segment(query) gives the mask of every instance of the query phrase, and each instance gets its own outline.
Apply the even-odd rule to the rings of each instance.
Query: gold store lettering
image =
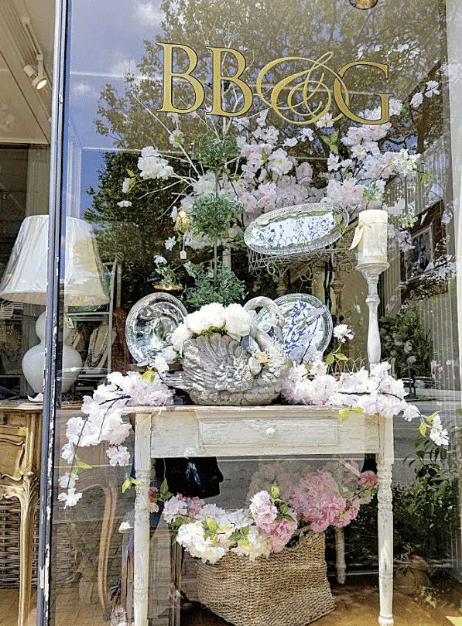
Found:
[[[346,64],[337,73],[327,65],[334,53],[327,52],[316,60],[293,56],[276,59],[264,66],[257,76],[255,87],[257,94],[264,103],[271,108],[284,120],[297,125],[313,124],[330,112],[334,100],[340,112],[332,121],[336,120],[344,115],[355,122],[374,125],[388,122],[390,94],[384,93],[373,94],[380,98],[380,119],[365,119],[354,113],[349,106],[350,97],[344,78],[347,72],[357,67],[369,67],[378,69],[387,79],[389,66],[378,62],[360,61]],[[193,73],[197,67],[198,59],[197,53],[188,46],[180,44],[160,43],[164,54],[163,83],[163,103],[159,111],[183,114],[194,112],[204,104],[205,96],[205,87]],[[207,47],[211,55],[212,69],[212,91],[212,105],[207,114],[230,117],[243,115],[249,111],[253,102],[253,91],[242,78],[247,63],[241,52],[230,48]],[[186,84],[192,96],[190,107],[180,108],[174,104],[174,87],[179,83]],[[230,110],[224,108],[223,97],[224,86],[237,90],[239,106]],[[285,76],[269,89],[272,70],[286,70],[295,64],[299,67],[303,65],[304,69]],[[222,67],[224,56],[235,61],[234,74],[224,75]],[[174,66],[182,63],[182,71],[174,71]],[[333,83],[332,90],[326,82],[328,77]]]

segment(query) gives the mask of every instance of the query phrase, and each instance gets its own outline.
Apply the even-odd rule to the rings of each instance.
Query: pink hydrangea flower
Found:
[[[315,532],[321,532],[327,529],[328,525],[343,525],[343,515],[347,507],[347,501],[339,495],[338,485],[334,478],[329,472],[320,470],[300,480],[297,484],[293,486],[289,494],[288,499],[290,503],[296,511],[299,521],[309,523]]]
[[[371,488],[375,487],[378,479],[377,476],[373,471],[369,470],[369,471],[362,472],[359,479],[359,485],[363,487],[370,488]]]

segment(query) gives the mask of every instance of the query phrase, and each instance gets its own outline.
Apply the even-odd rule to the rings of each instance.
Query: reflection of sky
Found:
[[[120,93],[123,93],[123,76],[130,70],[134,71],[145,51],[143,41],[147,39],[153,41],[159,32],[160,10],[160,2],[145,0],[136,0],[132,2],[121,0],[112,0],[110,4],[104,1],[86,0],[77,0],[72,7],[70,38],[71,60],[69,92],[70,102],[69,112],[77,137],[78,142],[82,148],[89,147],[111,148],[113,144],[112,140],[98,134],[95,129],[96,112],[100,94],[107,83],[120,87]]]
[[[71,72],[94,72],[103,74],[120,73],[121,68],[125,68],[127,63],[131,61],[138,62],[143,54],[143,40],[147,39],[152,41],[159,32],[160,2],[145,0],[137,0],[128,2],[124,0],[113,0],[109,3],[104,1],[92,0],[79,0],[72,5],[71,32],[72,41],[71,46],[72,63]]]
[[[110,7],[108,2],[95,0],[78,0],[73,3],[70,22],[70,58],[71,64],[67,87],[68,93],[66,112],[70,136],[75,145],[82,152],[73,154],[74,159],[82,158],[79,165],[80,175],[80,193],[78,213],[82,217],[85,210],[91,207],[91,198],[86,191],[90,187],[98,188],[98,172],[102,169],[103,161],[102,151],[114,149],[112,137],[106,137],[97,133],[95,124],[99,98],[106,85],[113,84],[122,95],[124,91],[124,75],[129,71],[134,72],[145,51],[143,40],[153,41],[160,30],[160,1],[138,0],[127,2],[123,0],[111,0]]]

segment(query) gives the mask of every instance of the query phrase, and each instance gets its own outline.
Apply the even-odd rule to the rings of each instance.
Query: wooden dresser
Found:
[[[30,606],[32,567],[32,558],[34,514],[39,495],[41,434],[42,424],[42,405],[33,403],[13,401],[2,401],[0,405],[0,499],[18,499],[20,503],[21,515],[19,540],[20,546],[20,577],[18,626],[26,626]]]

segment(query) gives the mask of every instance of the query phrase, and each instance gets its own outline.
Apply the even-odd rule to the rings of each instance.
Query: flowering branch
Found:
[[[123,417],[123,410],[126,406],[133,405],[163,406],[173,404],[173,392],[162,382],[159,373],[149,370],[142,375],[137,372],[129,372],[126,376],[119,372],[113,372],[108,375],[105,383],[98,386],[92,396],[85,396],[81,410],[87,417],[76,416],[68,419],[66,433],[67,442],[62,448],[62,457],[70,466],[70,471],[60,478],[59,485],[66,491],[59,494],[58,499],[63,502],[65,507],[74,506],[83,495],[74,491],[79,471],[91,467],[80,460],[77,455],[78,448],[98,445],[104,441],[108,442],[107,454],[110,465],[128,466],[130,462],[130,452],[122,444],[131,432],[131,426]],[[132,484],[138,484],[127,472],[123,485],[123,492]]]

